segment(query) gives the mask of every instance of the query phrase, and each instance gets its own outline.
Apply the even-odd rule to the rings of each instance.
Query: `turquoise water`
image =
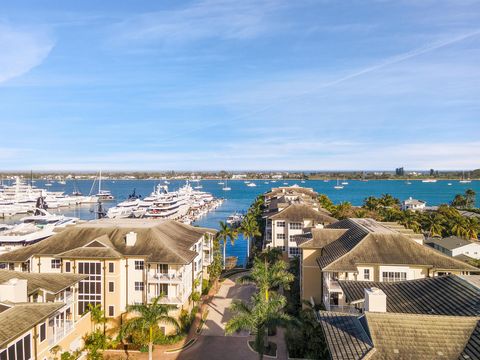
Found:
[[[227,192],[222,191],[222,186],[216,181],[201,181],[204,191],[211,192],[214,196],[225,198],[223,205],[196,222],[198,226],[217,228],[219,221],[224,221],[228,215],[236,211],[246,211],[257,195],[264,193],[274,187],[282,186],[285,181],[289,185],[295,184],[312,188],[317,192],[326,194],[336,203],[344,201],[348,201],[355,205],[361,205],[364,198],[372,195],[377,196],[388,193],[402,200],[410,196],[427,202],[427,205],[437,205],[450,202],[456,194],[463,193],[467,189],[472,189],[477,192],[477,207],[479,206],[480,190],[480,181],[473,181],[468,184],[461,184],[457,181],[439,181],[435,183],[423,183],[419,181],[411,181],[412,185],[407,185],[405,181],[378,180],[365,182],[350,180],[343,190],[334,190],[335,181],[324,182],[320,179],[302,182],[290,180],[266,184],[262,181],[255,181],[257,187],[249,187],[242,181],[227,181],[232,190]],[[149,195],[158,181],[148,180],[104,180],[101,188],[110,190],[118,202],[125,200],[135,187],[137,194],[144,196]],[[245,263],[246,242],[241,238],[236,241],[234,247],[227,243],[227,255],[238,256],[240,265]],[[83,205],[73,209],[62,210],[66,215],[75,216],[85,219],[94,219],[94,215],[92,205]],[[67,182],[66,186],[55,183],[48,190],[73,193],[73,182]],[[88,194],[93,181],[77,181],[81,193]],[[186,181],[179,181],[171,180],[169,186],[170,191],[175,190],[184,185]],[[37,181],[35,185],[44,189],[44,181]],[[114,203],[105,203],[106,207],[114,205]],[[446,185],[450,182],[451,186]]]

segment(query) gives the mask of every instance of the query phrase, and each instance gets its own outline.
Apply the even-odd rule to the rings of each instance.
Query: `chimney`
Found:
[[[386,295],[381,289],[374,287],[369,289],[365,289],[364,293],[365,295],[365,300],[364,305],[365,311],[372,312],[386,312],[386,302],[387,300]]]
[[[136,242],[137,238],[137,233],[136,233],[132,231],[126,234],[126,246],[134,246]]]
[[[23,279],[13,278],[4,283],[0,284],[0,301],[9,301],[15,303],[28,302],[27,289],[27,280]]]

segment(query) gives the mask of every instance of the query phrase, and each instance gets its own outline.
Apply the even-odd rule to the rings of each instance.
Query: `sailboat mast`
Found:
[[[101,191],[101,186],[102,174],[100,169],[99,174],[99,189],[98,193],[102,192]]]

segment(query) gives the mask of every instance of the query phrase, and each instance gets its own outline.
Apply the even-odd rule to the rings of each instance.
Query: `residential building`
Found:
[[[452,236],[445,238],[434,238],[428,239],[428,245],[441,252],[449,256],[456,257],[462,255],[475,259],[480,259],[480,243],[476,241],[467,240],[456,236]]]
[[[74,351],[83,347],[83,338],[91,329],[90,313],[78,314],[78,292],[79,282],[87,278],[87,275],[65,274],[42,274],[0,270],[0,360],[11,360],[48,359],[52,357],[51,349],[58,346],[64,351]]]
[[[264,213],[266,224],[264,243],[266,247],[274,247],[281,248],[288,257],[300,256],[300,251],[294,238],[313,228],[321,228],[336,221],[326,210],[322,209],[317,199],[319,195],[311,189],[295,186],[275,188],[265,194],[265,205],[266,209]]]
[[[480,304],[478,300],[480,296],[480,276],[463,276],[447,275],[438,277],[404,281],[395,283],[352,281],[340,281],[341,285],[349,301],[358,305],[361,300],[364,314],[320,311],[319,318],[332,359],[441,359],[480,359]]]
[[[59,233],[39,243],[8,253],[0,255],[0,267],[35,273],[82,274],[88,275],[87,279],[81,280],[79,284],[77,316],[83,314],[89,304],[100,305],[108,318],[119,320],[121,315],[126,311],[127,305],[151,302],[153,298],[161,296],[161,302],[176,305],[179,310],[191,307],[189,298],[193,291],[201,291],[202,280],[207,274],[206,269],[213,259],[212,243],[215,230],[196,227],[170,220],[114,219],[102,219],[70,227]],[[163,329],[168,332],[169,328]]]
[[[371,219],[346,219],[329,225],[324,229],[315,229],[311,235],[305,234],[296,238],[300,247],[304,252],[301,258],[301,297],[317,303],[323,303],[327,309],[341,309],[346,304],[343,291],[339,284],[339,280],[348,280],[386,282],[393,282],[418,279],[451,273],[460,275],[478,271],[479,269],[456,259],[452,258],[419,243],[417,237],[414,233],[398,231],[389,223],[381,223]],[[319,270],[313,269],[316,261]]]
[[[426,206],[426,202],[409,197],[409,198],[401,202],[401,209],[405,211],[407,210],[416,211],[420,211],[425,210]]]

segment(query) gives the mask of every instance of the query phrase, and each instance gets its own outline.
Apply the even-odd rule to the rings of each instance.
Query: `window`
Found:
[[[167,274],[168,272],[168,264],[158,264],[157,267],[157,273],[163,274]]]
[[[144,289],[144,282],[135,282],[134,287],[135,287],[135,291],[143,291]]]
[[[289,242],[295,242],[295,236],[298,236],[296,235],[289,235]]]
[[[284,229],[285,225],[285,221],[277,221],[276,224],[277,227],[283,227]]]
[[[61,260],[59,259],[52,259],[51,262],[51,268],[54,269],[60,269],[61,267]]]
[[[46,338],[46,323],[44,323],[40,325],[40,342],[43,342]]]
[[[303,228],[303,224],[302,223],[298,223],[296,222],[294,223],[290,223],[289,225],[289,229],[296,230],[301,230]]]
[[[112,262],[111,261],[108,265],[109,273],[114,273],[115,269],[115,264]]]
[[[92,304],[94,306],[101,304],[102,296],[102,267],[100,262],[78,262],[78,273],[89,275],[89,278],[79,281],[78,300],[78,314],[83,315],[88,308],[88,304]]]
[[[135,270],[143,270],[144,268],[144,261],[142,260],[135,260],[134,265],[135,263]]]
[[[296,247],[289,247],[289,256],[300,256],[301,254],[301,249]]]
[[[279,246],[275,247],[278,248],[282,250],[282,252],[285,252],[286,251],[286,247],[284,246]]]
[[[108,284],[109,293],[110,292],[114,292],[114,282],[110,281]]]
[[[0,269],[7,269],[8,267],[8,263],[0,263]]]
[[[285,234],[281,233],[283,234],[277,234],[277,239],[280,240],[284,240],[286,238]]]
[[[110,305],[108,308],[108,316],[112,317],[115,316],[114,306]]]
[[[65,265],[65,272],[71,272],[71,264],[70,262],[66,262]]]
[[[14,344],[13,344],[6,349],[0,352],[0,360],[31,360],[31,335],[29,334],[24,337],[24,338],[19,340]]]
[[[384,282],[388,282],[405,281],[406,279],[406,272],[382,272],[382,281]]]
[[[164,297],[168,297],[168,284],[159,284],[158,288],[158,292],[157,295],[160,296]]]
[[[370,269],[364,269],[364,280],[370,280]]]

